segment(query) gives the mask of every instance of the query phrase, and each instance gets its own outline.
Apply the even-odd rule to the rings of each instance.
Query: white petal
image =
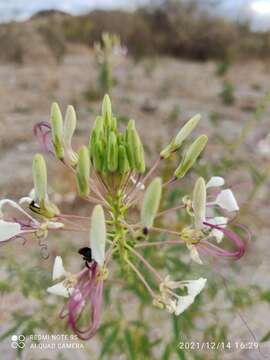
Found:
[[[222,190],[218,195],[215,202],[218,205],[222,208],[230,212],[234,211],[238,211],[239,209],[238,205],[233,193],[230,189],[224,189],[226,190]]]
[[[90,240],[90,247],[92,251],[92,256],[95,261],[101,266],[103,266],[105,258],[105,250],[106,234],[106,230],[105,219],[103,209],[101,205],[96,205],[93,211],[91,219]]]
[[[219,226],[223,228],[225,228],[227,224],[228,220],[226,217],[215,217],[213,218],[208,220],[208,223]],[[223,232],[217,229],[212,229],[211,233],[209,234],[214,237],[219,244],[221,242],[224,236]]]
[[[40,224],[31,216],[19,205],[15,202],[11,200],[7,199],[4,199],[0,201],[0,215],[2,214],[3,219],[12,221],[17,218],[22,220],[25,219],[29,221],[30,220],[36,224]]]
[[[192,296],[194,298],[200,293],[205,286],[207,279],[205,278],[200,278],[196,280],[192,280],[186,282],[188,283],[184,285],[188,288],[188,295]]]
[[[223,186],[225,182],[224,179],[224,178],[218,176],[214,176],[213,178],[212,176],[208,182],[207,181],[206,188],[214,187],[218,187]]]
[[[207,222],[213,225],[220,226],[220,227],[224,227],[225,228],[228,222],[228,218],[220,216],[218,216],[207,220]]]
[[[19,204],[22,205],[28,206],[33,200],[31,197],[24,197],[19,200]]]
[[[189,244],[187,244],[187,247],[190,251],[190,256],[193,261],[199,264],[203,264],[203,263],[196,248],[196,246]]]
[[[13,237],[21,233],[21,228],[20,224],[12,222],[7,222],[3,220],[0,220],[0,241],[4,241],[8,240]]]
[[[185,311],[193,302],[194,301],[194,297],[187,295],[189,296],[179,296],[178,301],[176,306],[175,315],[179,315]]]
[[[74,288],[69,288],[69,289],[64,286],[64,282],[60,282],[48,288],[47,289],[48,292],[55,295],[62,296],[67,298],[70,297],[70,296],[74,290]]]
[[[59,256],[58,255],[55,259],[53,269],[52,279],[55,280],[61,278],[61,277],[66,275],[66,272],[64,268],[62,258]]]

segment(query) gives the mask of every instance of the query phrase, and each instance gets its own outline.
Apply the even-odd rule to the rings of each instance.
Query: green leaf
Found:
[[[105,342],[104,340],[103,345],[100,354],[100,358],[107,354],[108,355],[110,350],[115,343],[116,337],[117,339],[118,332],[118,328],[117,326],[113,326],[113,328],[111,332],[108,336],[105,337]]]

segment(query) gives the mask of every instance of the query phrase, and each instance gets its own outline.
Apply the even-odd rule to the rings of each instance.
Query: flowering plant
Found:
[[[64,121],[59,107],[55,102],[52,106],[50,123],[42,122],[35,126],[34,131],[46,152],[52,155],[62,163],[76,179],[78,194],[88,202],[95,205],[91,217],[87,217],[62,213],[49,197],[47,187],[47,172],[45,160],[41,154],[35,154],[33,161],[33,176],[34,188],[27,197],[20,198],[19,204],[6,198],[0,201],[0,242],[5,243],[21,238],[26,239],[37,239],[40,245],[44,249],[43,241],[49,233],[71,231],[86,233],[89,238],[88,246],[81,247],[78,252],[82,257],[82,268],[75,274],[66,271],[61,256],[56,256],[54,263],[52,277],[53,284],[46,290],[52,294],[62,296],[67,300],[60,314],[60,318],[66,318],[71,329],[83,340],[90,339],[96,332],[100,323],[104,288],[109,277],[111,262],[116,262],[127,282],[130,273],[134,273],[152,298],[154,305],[176,315],[183,313],[194,301],[196,297],[204,288],[207,280],[201,277],[195,280],[172,280],[170,275],[159,273],[141,252],[144,248],[155,247],[185,245],[192,260],[199,264],[203,264],[202,255],[238,259],[245,253],[246,245],[242,238],[228,227],[240,209],[231,189],[219,189],[225,185],[224,179],[218,176],[214,176],[206,182],[203,177],[198,178],[191,192],[182,198],[176,207],[160,210],[162,206],[162,196],[167,188],[175,184],[185,176],[192,167],[204,149],[208,140],[206,135],[201,135],[195,139],[182,155],[180,163],[169,180],[165,181],[160,177],[154,177],[160,164],[182,148],[187,139],[200,120],[200,116],[196,115],[186,123],[178,133],[162,151],[152,167],[146,172],[143,144],[136,129],[135,120],[130,120],[124,132],[119,132],[116,118],[113,114],[109,97],[105,95],[102,105],[102,114],[96,117],[94,126],[91,132],[88,146],[83,146],[76,151],[72,147],[72,139],[76,126],[76,114],[73,106],[68,106]],[[175,228],[166,226],[158,227],[154,224],[158,220],[162,223],[172,211],[183,210],[190,219],[189,226],[180,225]],[[149,236],[156,233],[165,234],[170,238],[160,241],[155,241]],[[148,270],[154,281],[149,283],[140,268],[141,264]],[[227,238],[234,248],[227,249],[222,246],[223,238]],[[82,324],[82,314],[86,314],[88,325]]]

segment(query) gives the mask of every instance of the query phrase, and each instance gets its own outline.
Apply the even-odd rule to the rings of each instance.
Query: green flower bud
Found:
[[[45,161],[42,155],[40,154],[36,154],[33,159],[33,164],[32,168],[33,172],[33,179],[34,183],[35,195],[39,204],[44,204],[48,197],[47,194],[47,170]]]
[[[178,133],[175,138],[172,139],[171,143],[167,146],[161,151],[160,156],[165,159],[169,157],[172,153],[176,151],[180,148],[184,141],[190,134],[197,125],[201,119],[201,115],[197,114],[188,121],[181,129]]]
[[[206,145],[208,139],[206,135],[201,135],[194,141],[188,149],[182,161],[178,167],[175,171],[175,177],[178,178],[182,178],[193,165],[198,157],[201,153]]]
[[[111,102],[108,94],[106,94],[103,99],[102,108],[102,115],[104,119],[104,122],[105,128],[110,129],[111,129],[112,115],[112,111]]]
[[[66,154],[65,158],[67,158],[72,165],[76,164],[78,160],[78,157],[76,153],[72,150],[72,146],[71,143],[74,132],[76,128],[76,115],[75,110],[73,106],[69,105],[66,112],[64,124],[63,142],[65,150],[66,150]]]
[[[51,109],[51,116],[52,134],[52,138],[55,154],[59,159],[63,159],[64,157],[64,149],[62,144],[63,132],[63,121],[61,111],[57,103],[53,103]]]
[[[111,132],[109,136],[108,144],[107,149],[107,167],[110,172],[113,172],[117,170],[118,166],[118,147],[117,140],[116,136],[114,132]]]
[[[118,162],[119,165],[118,166],[120,174],[124,174],[128,172],[130,169],[129,163],[125,146],[124,145],[120,145],[119,147]]]
[[[104,167],[104,151],[103,146],[101,141],[97,141],[94,148],[93,153],[93,161],[94,167],[97,172],[102,172]]]
[[[150,184],[147,188],[144,196],[142,208],[141,213],[141,222],[143,226],[148,228],[152,226],[159,207],[161,198],[162,190],[162,183],[161,178],[155,178]]]
[[[142,143],[135,127],[135,124],[133,120],[130,120],[128,124],[126,132],[127,152],[129,162],[132,168],[139,172],[139,173],[143,173],[145,171],[145,167],[144,152]]]
[[[77,185],[78,191],[80,196],[85,197],[83,196],[88,196],[90,191],[89,183],[90,173],[90,162],[89,153],[86,147],[84,146],[82,147],[81,147],[78,153],[78,157],[79,156],[77,165],[76,170],[76,175]]]
[[[54,216],[59,214],[59,210],[56,205],[55,205],[48,200],[47,189],[47,172],[45,160],[41,154],[36,154],[33,159],[33,175],[35,195],[36,199],[35,198],[35,203],[31,203],[29,206],[32,211],[46,218],[53,218]]]
[[[100,205],[96,205],[93,210],[91,219],[90,230],[90,247],[92,252],[92,256],[94,260],[99,264],[97,265],[104,266],[105,254],[106,232],[106,227],[105,218],[102,206]]]
[[[111,130],[115,132],[117,131],[117,118],[116,117],[112,117]]]
[[[104,120],[102,116],[97,116],[95,121],[94,128],[99,135],[102,133],[103,133],[104,129]]]
[[[203,226],[203,222],[205,221],[206,213],[206,189],[205,180],[201,177],[196,181],[193,193],[193,198],[192,205],[194,213],[195,219],[195,227],[200,230]]]

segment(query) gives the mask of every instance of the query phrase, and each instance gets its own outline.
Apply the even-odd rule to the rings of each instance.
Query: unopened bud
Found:
[[[36,154],[33,159],[33,168],[32,166],[33,172],[33,179],[34,183],[35,195],[39,204],[44,204],[47,199],[47,170],[45,161],[42,155],[40,154]]]
[[[78,160],[78,156],[77,155],[72,149],[71,141],[76,128],[76,115],[75,110],[73,106],[69,105],[66,112],[64,126],[63,142],[65,150],[66,150],[66,154],[65,158],[68,158],[69,162],[73,165],[75,165],[76,164]]]
[[[56,157],[60,159],[64,159],[64,149],[62,144],[63,132],[63,121],[61,111],[57,103],[53,102],[51,109],[51,115],[52,135],[52,140]]]
[[[104,119],[104,124],[107,129],[111,129],[112,115],[112,111],[111,102],[108,94],[106,94],[103,99],[102,108],[102,115]]]
[[[116,171],[118,167],[118,147],[117,140],[116,136],[114,132],[111,132],[109,136],[107,151],[107,166],[109,171],[112,172]]]
[[[176,136],[171,142],[159,155],[163,158],[168,158],[172,153],[176,151],[180,148],[184,141],[190,134],[197,125],[201,119],[201,115],[197,114],[188,121],[181,129]]]
[[[178,178],[182,178],[193,165],[205,147],[208,140],[207,136],[205,135],[201,135],[194,141],[188,149],[182,161],[178,167],[175,171],[175,177]]]
[[[97,141],[94,148],[92,156],[93,157],[93,161],[94,167],[97,172],[102,172],[104,169],[104,150],[101,141]]]
[[[90,162],[89,153],[86,147],[84,146],[82,147],[81,147],[78,153],[78,157],[79,156],[77,165],[76,170],[76,174],[77,186],[79,194],[79,195],[83,197],[88,195],[90,191],[89,183],[90,173]]]
[[[129,163],[127,155],[125,146],[124,145],[120,145],[119,147],[118,162],[118,166],[120,174],[124,174],[128,172],[130,169]]]

